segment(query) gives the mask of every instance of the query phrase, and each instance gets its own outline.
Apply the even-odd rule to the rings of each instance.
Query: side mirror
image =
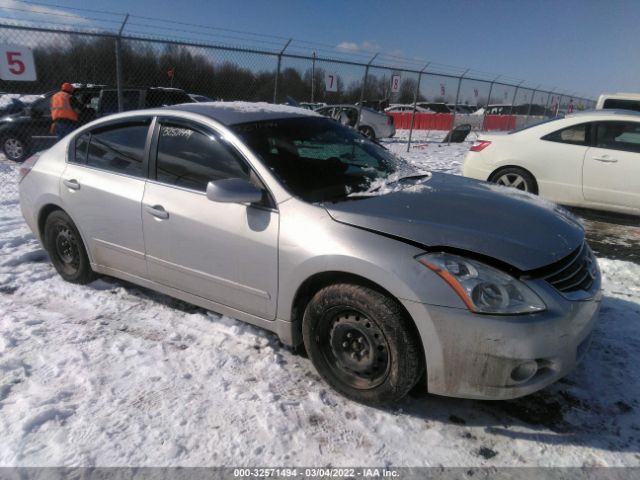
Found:
[[[206,195],[209,200],[222,203],[257,203],[261,201],[263,196],[263,190],[255,186],[246,180],[237,178],[227,179],[212,181],[207,184]]]

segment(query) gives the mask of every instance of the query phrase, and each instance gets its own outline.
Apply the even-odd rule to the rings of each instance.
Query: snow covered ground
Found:
[[[418,391],[394,408],[376,409],[349,402],[329,389],[319,378],[308,360],[281,346],[274,335],[153,292],[105,277],[87,286],[68,285],[57,276],[46,255],[20,217],[15,185],[3,191],[0,219],[0,466],[153,466],[274,465],[483,466],[571,466],[640,465],[640,265],[600,258],[606,295],[591,349],[582,365],[566,379],[534,395],[510,402],[486,402],[441,398]],[[457,172],[467,145],[438,146],[422,135],[407,157],[414,163],[437,170]],[[2,180],[15,178],[15,170],[0,162],[0,185],[14,185]],[[397,138],[389,143],[396,152],[407,148]]]

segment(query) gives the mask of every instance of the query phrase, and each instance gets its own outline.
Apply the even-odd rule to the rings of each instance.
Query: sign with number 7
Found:
[[[338,77],[336,74],[330,73],[326,72],[328,73],[325,73],[325,87],[327,92],[337,92],[338,90]]]
[[[10,81],[35,81],[37,77],[32,51],[30,48],[18,45],[10,45],[4,44],[0,46],[0,79]]]

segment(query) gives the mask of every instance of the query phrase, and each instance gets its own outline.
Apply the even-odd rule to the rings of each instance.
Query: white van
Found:
[[[606,93],[599,96],[595,109],[622,109],[640,111],[640,93],[620,93],[610,94]]]

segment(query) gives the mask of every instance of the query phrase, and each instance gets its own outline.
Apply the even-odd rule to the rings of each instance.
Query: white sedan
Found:
[[[463,176],[492,182],[537,194],[560,204],[640,215],[640,113],[621,110],[601,110],[573,114],[561,119],[551,120],[507,133],[482,134],[466,155],[463,168]]]

